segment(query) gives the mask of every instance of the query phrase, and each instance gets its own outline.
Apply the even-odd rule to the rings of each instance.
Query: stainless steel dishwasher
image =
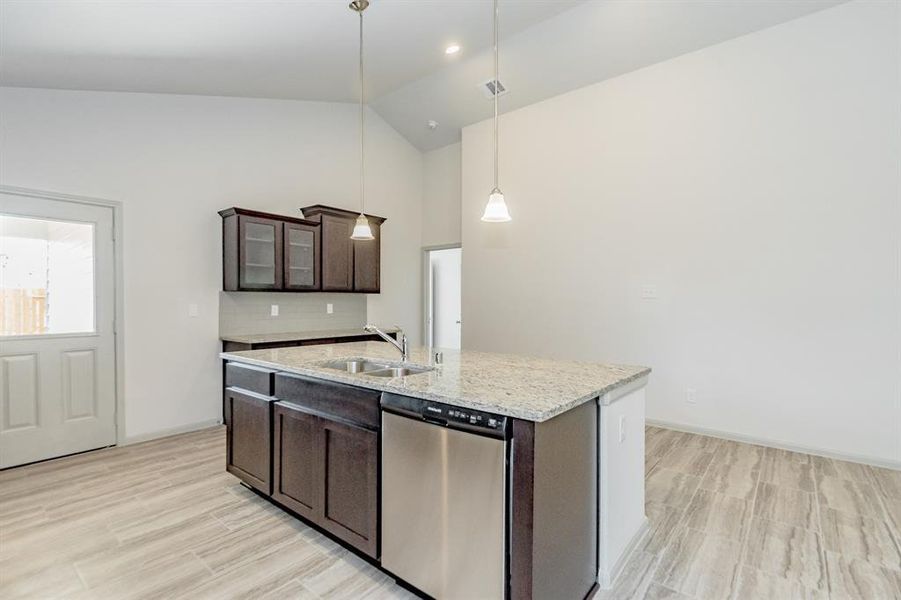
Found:
[[[509,429],[505,417],[387,393],[382,395],[382,447],[381,464],[382,480],[381,561],[384,568],[424,592],[440,600],[503,599],[505,594],[506,450]]]

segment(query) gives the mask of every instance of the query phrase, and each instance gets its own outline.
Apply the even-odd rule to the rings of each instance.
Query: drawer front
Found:
[[[274,388],[274,371],[260,367],[234,362],[229,362],[226,364],[225,383],[226,387],[233,387],[247,390],[267,396],[272,396]]]
[[[381,392],[291,374],[279,373],[275,377],[275,395],[279,400],[299,405],[321,415],[335,417],[376,431],[379,426],[379,403]]]

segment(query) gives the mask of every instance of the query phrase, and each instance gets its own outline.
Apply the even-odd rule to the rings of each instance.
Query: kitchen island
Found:
[[[394,347],[378,341],[226,353],[224,416],[228,431],[228,469],[262,494],[329,533],[406,584],[435,597],[584,598],[599,584],[608,585],[628,552],[644,532],[643,446],[644,389],[650,370],[644,367],[593,364],[470,351],[443,350],[440,360],[427,348],[414,349],[404,364]],[[409,367],[414,373],[399,377],[390,368]]]

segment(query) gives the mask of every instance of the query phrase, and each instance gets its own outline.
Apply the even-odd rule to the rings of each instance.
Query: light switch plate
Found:
[[[190,303],[188,307],[188,316],[193,318],[199,316],[199,309],[198,304],[194,303]]]
[[[279,316],[279,305],[275,304],[274,303],[271,307],[270,312],[270,316],[275,317]]]
[[[334,310],[333,309],[333,304],[331,303],[327,303],[326,308],[327,315],[328,314],[333,314]]]

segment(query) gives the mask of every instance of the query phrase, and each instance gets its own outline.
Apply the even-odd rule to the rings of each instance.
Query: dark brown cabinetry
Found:
[[[377,557],[377,485],[378,432],[317,415],[303,407],[289,403],[277,402],[274,411],[274,445],[273,450],[274,478],[273,499],[313,522],[372,557]]]
[[[380,230],[385,218],[367,215],[373,235],[375,239],[363,241],[350,240],[357,214],[351,211],[320,205],[314,205],[302,208],[306,218],[321,224],[322,248],[322,291],[340,292],[378,293],[380,289]]]
[[[379,392],[299,376],[277,373],[275,381],[276,395],[280,400],[275,407],[273,460],[274,466],[274,485],[273,498],[370,556],[376,557],[378,552],[378,462]]]
[[[224,396],[224,419],[227,430],[227,471],[235,475],[251,486],[268,495],[271,491],[271,407],[274,399],[251,392],[228,387]]]
[[[293,222],[284,222],[284,229],[284,289],[294,291],[317,290],[320,286],[320,271],[319,248],[321,248],[319,226]]]
[[[228,291],[287,291],[294,292],[317,291],[375,293],[380,292],[380,228],[385,218],[368,216],[375,240],[355,241],[350,239],[357,214],[350,211],[319,205],[304,208],[306,218],[302,219],[239,208],[229,208],[219,212],[223,219],[223,290]]]

